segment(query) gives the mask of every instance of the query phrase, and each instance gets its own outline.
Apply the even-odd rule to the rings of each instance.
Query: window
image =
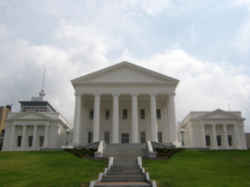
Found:
[[[110,110],[107,109],[105,112],[105,119],[108,120],[109,120],[110,116]]]
[[[216,140],[217,138],[217,145],[220,146],[222,145],[222,140],[221,142],[222,138],[221,140],[221,135],[217,135]]]
[[[17,147],[21,147],[22,137],[23,136],[18,136],[17,139]]]
[[[207,135],[205,136],[206,146],[210,146],[211,144],[211,140],[209,135]]]
[[[163,142],[162,133],[163,132],[158,132],[158,142],[162,143]]]
[[[41,148],[44,144],[44,136],[39,136],[39,145]]]
[[[106,144],[109,144],[110,142],[110,134],[107,130],[105,133],[104,131],[104,140]]]
[[[89,112],[89,119],[92,120],[93,120],[94,116],[94,112],[92,108]]]
[[[140,119],[145,119],[145,111],[146,110],[142,109],[140,111]]]
[[[92,143],[93,140],[91,139],[93,139],[92,132],[89,131],[88,134],[88,142],[89,144]]]
[[[33,142],[33,136],[29,136],[28,139],[28,146],[31,147]]]
[[[125,120],[128,118],[128,113],[127,109],[123,109],[122,112],[122,119]]]
[[[146,135],[144,131],[140,133],[140,139],[141,143],[145,143],[146,141]]]
[[[185,145],[184,140],[184,132],[181,132],[181,143],[183,147]]]
[[[232,139],[232,135],[228,135],[228,143],[230,147],[231,147],[233,143]]]
[[[156,112],[157,114],[157,119],[160,120],[161,118],[161,110],[159,109],[158,108]]]
[[[121,143],[124,144],[128,144],[129,142],[129,133],[122,133],[121,136]]]

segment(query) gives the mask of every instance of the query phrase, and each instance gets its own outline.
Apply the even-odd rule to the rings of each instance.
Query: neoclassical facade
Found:
[[[69,123],[64,119],[62,115],[55,110],[48,102],[43,100],[42,97],[33,97],[31,101],[20,101],[21,105],[21,112],[13,112],[9,113],[6,124],[3,147],[2,151],[35,151],[43,149],[54,149],[61,148],[61,146],[66,145],[70,143],[68,139],[68,133],[70,129],[69,127]]]
[[[178,137],[184,147],[193,148],[198,148],[221,149],[247,149],[246,143],[246,139],[244,131],[244,121],[245,119],[241,117],[241,112],[237,111],[225,111],[219,109],[210,112],[208,111],[192,112],[188,115],[185,118],[180,125],[178,132]]]
[[[176,126],[175,101],[175,92],[178,80],[127,62],[120,63],[90,74],[72,80],[72,84],[75,90],[75,114],[74,119],[73,142],[74,146],[82,146],[93,142],[97,142],[103,140],[107,143],[143,143],[148,140],[165,143],[176,143],[177,139]]]

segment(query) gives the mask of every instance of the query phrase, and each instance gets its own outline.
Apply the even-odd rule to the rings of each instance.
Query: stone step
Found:
[[[151,184],[149,184],[145,182],[100,182],[96,184],[95,183],[95,187],[151,187]]]
[[[102,180],[102,182],[141,182],[145,181],[145,177],[140,175],[139,176],[135,176],[131,175],[131,176],[122,175],[118,175],[118,176],[113,175],[111,176],[104,176]]]
[[[140,171],[131,171],[127,172],[129,171],[121,172],[110,171],[106,173],[108,174],[106,175],[142,175],[142,172]]]

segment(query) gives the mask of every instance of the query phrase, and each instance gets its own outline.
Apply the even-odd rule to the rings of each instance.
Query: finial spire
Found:
[[[46,95],[45,90],[45,84],[46,72],[46,68],[44,65],[44,70],[43,74],[42,79],[41,91],[39,92],[39,96],[40,96],[42,100],[45,95]]]
[[[46,95],[45,90],[45,80],[46,72],[46,68],[44,67],[43,75],[42,76],[42,80],[41,89],[39,93],[39,96],[37,97],[32,97],[32,101],[43,101],[43,99]]]

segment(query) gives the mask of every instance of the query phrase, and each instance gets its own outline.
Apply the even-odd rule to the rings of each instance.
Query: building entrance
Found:
[[[121,143],[124,144],[128,144],[129,142],[129,133],[122,133],[121,136]]]

